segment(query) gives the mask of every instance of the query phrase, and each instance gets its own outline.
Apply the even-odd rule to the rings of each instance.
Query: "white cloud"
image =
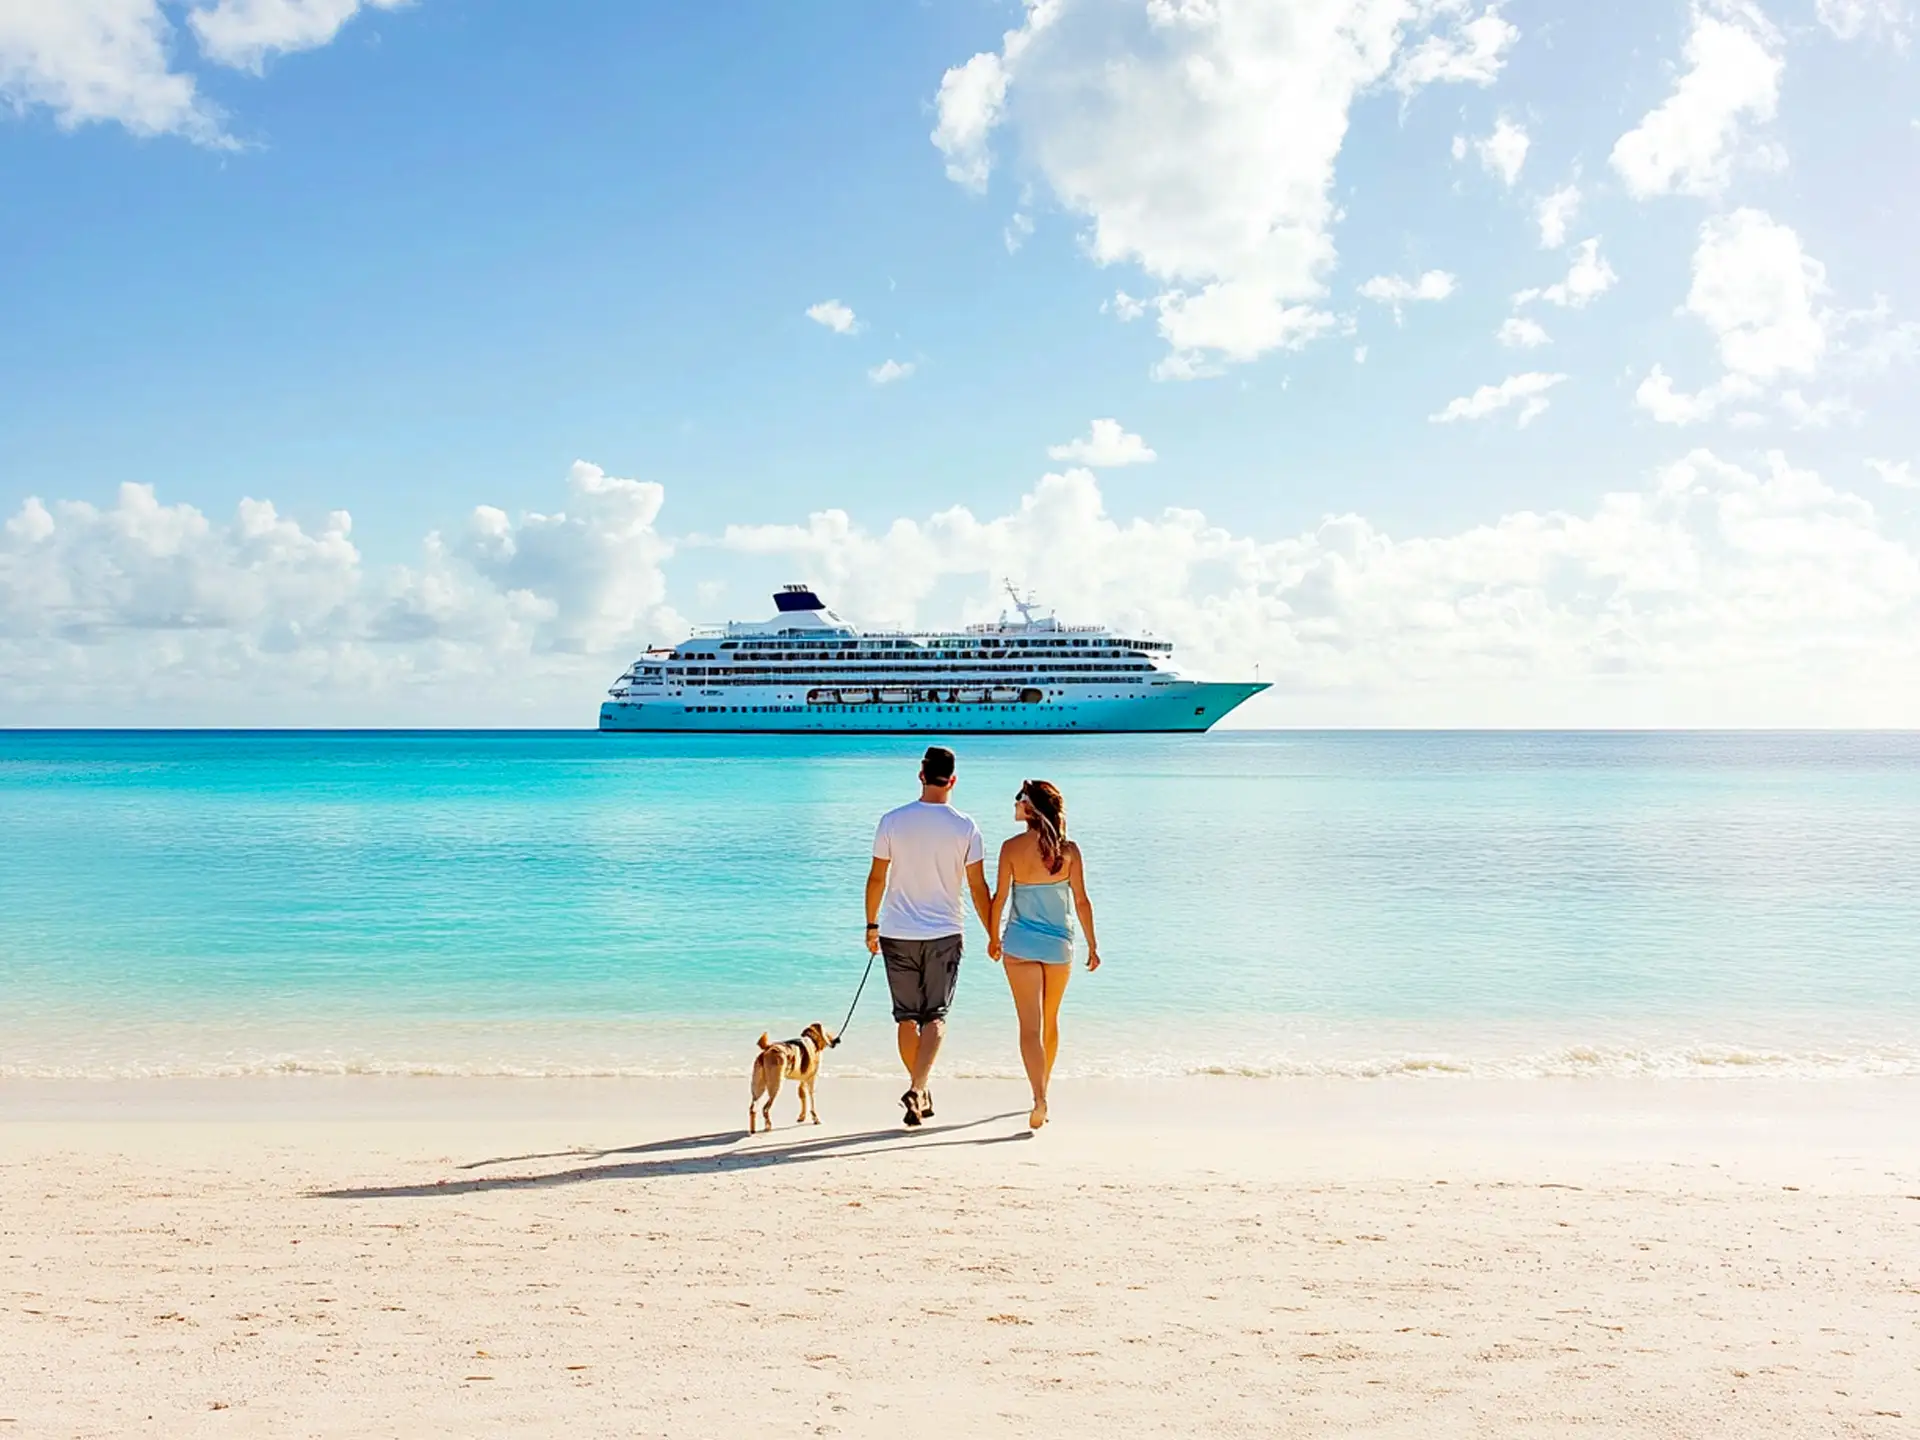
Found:
[[[1516,316],[1507,318],[1496,334],[1500,344],[1509,348],[1536,348],[1550,343],[1550,336],[1542,325],[1530,318]]]
[[[390,9],[407,4],[410,0],[218,0],[214,5],[195,8],[187,17],[203,53],[215,62],[259,74],[269,56],[323,47],[332,41],[342,27],[363,8]]]
[[[1743,377],[1726,377],[1716,384],[1693,394],[1679,391],[1663,366],[1656,364],[1636,389],[1634,401],[1658,423],[1677,425],[1692,424],[1711,417],[1725,401],[1747,399],[1757,394],[1757,387]]]
[[[812,320],[837,334],[848,335],[856,333],[861,327],[854,311],[837,299],[828,299],[809,306],[805,313]]]
[[[1095,264],[1134,264],[1161,287],[1150,302],[1172,353],[1155,368],[1162,378],[1192,378],[1284,348],[1298,348],[1339,325],[1320,305],[1334,261],[1332,182],[1353,99],[1390,76],[1406,92],[1443,79],[1487,84],[1497,72],[1513,31],[1492,8],[1474,17],[1449,0],[1308,0],[1280,7],[1265,0],[1148,0],[1142,7],[1109,0],[1028,0],[1025,23],[1005,35],[1000,51],[978,54],[943,77],[934,139],[956,184],[983,189],[995,164],[989,142],[1000,129],[1012,137],[1026,166],[1066,210],[1086,220],[1085,249]]]
[[[0,533],[0,711],[65,704],[74,718],[117,681],[157,714],[202,723],[316,723],[305,707],[316,694],[344,720],[394,714],[429,723],[499,723],[550,692],[538,679],[559,677],[590,706],[631,648],[685,624],[664,605],[664,562],[673,549],[654,527],[664,494],[658,485],[606,476],[598,467],[577,462],[569,477],[567,511],[511,517],[491,506],[478,506],[457,532],[430,534],[415,564],[370,568],[353,542],[351,517],[341,510],[308,528],[263,500],[244,500],[224,524],[187,504],[162,504],[149,486],[124,484],[112,505],[28,499]]]
[[[1466,159],[1469,147],[1469,143],[1465,135],[1457,134],[1452,137],[1450,148],[1451,158],[1457,162]]]
[[[1821,23],[1839,39],[1850,40],[1866,36],[1890,36],[1898,43],[1904,39],[1907,16],[1902,0],[1816,0],[1816,13]]]
[[[118,123],[137,136],[178,135],[208,147],[231,148],[236,144],[224,130],[220,110],[198,92],[194,77],[171,69],[169,53],[174,33],[157,0],[5,0],[0,5],[0,104],[18,110],[45,107],[61,128],[70,130],[89,123]]]
[[[1498,176],[1509,189],[1517,182],[1530,147],[1530,139],[1524,128],[1502,114],[1489,135],[1475,141],[1474,146],[1482,165],[1488,172]]]
[[[1016,212],[1003,231],[1003,242],[1009,254],[1016,253],[1034,232],[1035,226],[1031,218],[1024,212]]]
[[[1791,388],[1781,392],[1778,398],[1779,409],[1796,429],[1826,429],[1838,423],[1858,424],[1865,418],[1863,412],[1845,397],[1831,395],[1810,401],[1799,388]]]
[[[1101,310],[1104,314],[1110,309],[1122,323],[1137,320],[1146,313],[1147,303],[1122,291],[1117,291],[1110,302],[1102,302]]]
[[[1368,357],[1369,349],[1365,344],[1355,346],[1353,353],[1353,359],[1356,364],[1364,365]]]
[[[224,524],[131,486],[109,507],[29,500],[0,526],[0,724],[97,722],[102,694],[138,694],[149,723],[588,724],[603,690],[643,643],[681,639],[686,623],[668,605],[664,561],[677,550],[736,566],[799,559],[842,611],[871,624],[953,623],[997,614],[1000,577],[1037,587],[1064,617],[1153,629],[1177,641],[1182,666],[1202,675],[1245,677],[1257,662],[1278,687],[1265,718],[1294,724],[1671,725],[1920,725],[1920,558],[1865,501],[1774,455],[1750,470],[1701,449],[1576,511],[1508,513],[1456,530],[1396,539],[1354,513],[1278,538],[1235,533],[1184,507],[1132,518],[1112,516],[1090,471],[1047,475],[1008,513],[980,518],[961,506],[867,531],[833,509],[795,525],[736,525],[710,546],[660,534],[660,488],[575,466],[565,514],[508,517],[486,507],[407,567],[369,566],[343,513],[308,528],[253,500]],[[929,610],[959,583],[969,599]],[[710,580],[690,580],[689,594],[718,594]]]
[[[1498,3],[1487,6],[1480,14],[1462,24],[1450,33],[1429,35],[1402,57],[1393,74],[1393,85],[1407,96],[1427,85],[1440,82],[1467,83],[1484,87],[1493,84],[1504,64],[1506,54],[1518,40],[1520,31],[1500,16]]]
[[[1395,276],[1376,276],[1363,283],[1357,292],[1365,299],[1391,306],[1396,323],[1401,322],[1403,305],[1415,302],[1437,302],[1449,298],[1457,288],[1456,277],[1446,271],[1428,270],[1413,280]]]
[[[1546,392],[1568,379],[1567,375],[1530,372],[1509,377],[1497,385],[1481,385],[1472,395],[1455,398],[1441,411],[1429,416],[1429,420],[1436,423],[1483,419],[1516,404],[1520,406],[1517,422],[1522,429],[1547,409],[1549,404]]]
[[[1050,458],[1098,469],[1153,462],[1158,456],[1138,434],[1126,432],[1115,419],[1106,418],[1092,420],[1089,434],[1069,442],[1050,446],[1047,452]]]
[[[1594,237],[1581,243],[1574,251],[1568,274],[1565,280],[1543,288],[1531,288],[1520,292],[1513,298],[1516,306],[1542,300],[1564,308],[1582,309],[1616,284],[1617,276],[1599,250],[1600,238]]]
[[[1896,365],[1920,361],[1920,323],[1911,321],[1897,322],[1892,319],[1891,307],[1885,296],[1876,296],[1874,304],[1867,309],[1847,312],[1835,317],[1831,324],[1837,351],[1836,358],[1847,373],[1868,376],[1881,375]]]
[[[1636,199],[1675,193],[1710,196],[1724,189],[1744,141],[1747,122],[1764,123],[1774,118],[1783,66],[1777,32],[1759,12],[1743,0],[1696,4],[1685,52],[1687,66],[1671,95],[1614,145],[1610,161]],[[1745,157],[1759,163],[1778,165],[1778,152],[1763,149]]]
[[[869,369],[867,373],[870,382],[877,386],[883,386],[907,379],[915,373],[916,363],[909,361],[903,362],[888,358],[880,364]]]
[[[954,182],[977,193],[985,190],[995,162],[988,143],[992,132],[1002,120],[1009,80],[1008,65],[1025,49],[1033,34],[1047,26],[1057,6],[1042,0],[1029,0],[1026,24],[1004,33],[1002,53],[982,52],[945,72],[935,101],[937,124],[929,139],[947,157],[946,174]]]
[[[1699,450],[1579,512],[1515,512],[1458,531],[1396,540],[1357,514],[1331,516],[1304,533],[1270,540],[1234,533],[1183,507],[1132,520],[1108,515],[1095,477],[1079,469],[1045,477],[1010,513],[984,519],[961,507],[867,532],[840,510],[819,511],[803,524],[732,527],[722,543],[739,554],[797,560],[836,597],[836,607],[874,623],[906,625],[992,617],[999,576],[1035,587],[1064,616],[1156,630],[1180,644],[1180,662],[1202,676],[1247,677],[1257,661],[1277,693],[1247,718],[1294,724],[1595,725],[1920,724],[1920,556],[1884,528],[1872,506],[1773,455],[1751,471]],[[923,609],[958,578],[976,582],[963,612]]]
[[[1715,332],[1722,362],[1729,371],[1766,381],[1782,374],[1811,375],[1827,347],[1825,327],[1815,303],[1828,292],[1824,266],[1804,253],[1796,231],[1758,210],[1745,208],[1702,224],[1686,308]]]
[[[195,77],[172,66],[176,33],[160,0],[0,0],[0,105],[20,111],[45,107],[63,130],[91,123],[117,123],[139,137],[176,135],[213,149],[238,149],[240,144],[226,130],[222,111],[200,93]],[[326,46],[350,18],[364,7],[395,8],[409,0],[216,0],[189,8],[186,18],[204,56],[215,63],[259,73],[270,54]]]
[[[1638,402],[1662,423],[1685,424],[1709,418],[1726,402],[1754,399],[1769,385],[1788,379],[1814,376],[1829,348],[1828,315],[1820,304],[1828,292],[1824,266],[1804,253],[1797,233],[1758,210],[1746,208],[1704,222],[1693,259],[1692,280],[1685,308],[1713,333],[1724,375],[1692,396],[1677,392],[1664,370],[1657,366],[1636,392]]]
[[[1865,463],[1883,483],[1897,488],[1910,489],[1920,489],[1920,476],[1911,462],[1904,461],[1894,462],[1869,457]]]
[[[1542,249],[1559,249],[1565,245],[1570,225],[1578,210],[1582,198],[1578,185],[1568,184],[1537,201],[1535,215]]]

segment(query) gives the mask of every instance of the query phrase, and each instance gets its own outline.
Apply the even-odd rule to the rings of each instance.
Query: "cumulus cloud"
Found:
[[[92,123],[117,123],[139,137],[175,135],[211,148],[238,149],[220,109],[201,94],[195,77],[173,65],[176,33],[160,0],[0,0],[0,101],[18,111],[44,107],[64,130]],[[194,6],[185,17],[204,57],[214,63],[259,73],[269,55],[324,46],[362,7],[392,8],[408,0],[219,0]]]
[[[1577,213],[1582,196],[1578,185],[1569,184],[1540,199],[1535,206],[1535,219],[1538,227],[1541,247],[1547,249],[1560,249],[1565,245],[1571,223]]]
[[[868,381],[877,386],[885,386],[907,379],[915,373],[916,364],[910,361],[904,362],[889,358],[880,364],[868,369]]]
[[[1450,32],[1429,35],[1403,55],[1393,71],[1392,84],[1406,96],[1434,83],[1466,83],[1484,87],[1495,83],[1508,52],[1519,39],[1519,30],[1499,14],[1500,5],[1494,3]]]
[[[172,69],[170,54],[174,32],[157,0],[55,0],[51,3],[8,0],[0,6],[0,102],[16,110],[46,108],[61,128],[71,130],[90,123],[118,123],[137,136],[178,135],[208,147],[233,148],[219,109],[200,94],[193,76]]]
[[[1436,269],[1427,271],[1411,280],[1396,276],[1376,276],[1363,283],[1357,292],[1364,298],[1391,307],[1396,324],[1402,320],[1402,309],[1405,304],[1416,302],[1437,302],[1449,298],[1457,288],[1456,276]]]
[[[1869,36],[1891,36],[1897,43],[1905,38],[1907,15],[1903,0],[1815,0],[1818,20],[1839,39],[1848,40]]]
[[[1895,462],[1870,457],[1865,464],[1883,483],[1896,488],[1909,489],[1920,489],[1920,476],[1911,462],[1903,461]]]
[[[837,299],[828,299],[809,306],[805,313],[812,320],[837,334],[848,335],[856,333],[860,328],[855,312]]]
[[[1502,114],[1490,134],[1475,141],[1474,146],[1482,165],[1489,173],[1497,176],[1509,188],[1516,184],[1530,148],[1530,138],[1524,128]]]
[[[1609,160],[1633,196],[1642,199],[1665,194],[1716,195],[1727,185],[1736,158],[1770,166],[1780,162],[1776,150],[1742,152],[1748,125],[1769,122],[1776,112],[1783,62],[1778,53],[1780,36],[1761,13],[1743,0],[1696,4],[1684,53],[1686,66],[1671,95],[1616,142]]]
[[[1507,319],[1500,328],[1496,337],[1501,345],[1510,348],[1536,348],[1550,343],[1550,336],[1543,326],[1531,318],[1515,316]]]
[[[295,695],[313,687],[335,690],[333,703],[365,689],[391,697],[421,686],[471,685],[451,723],[508,715],[525,699],[519,682],[544,674],[606,681],[609,658],[682,622],[664,606],[663,563],[673,548],[654,528],[664,493],[657,484],[612,478],[593,465],[577,462],[569,476],[567,510],[514,516],[483,504],[455,532],[429,534],[412,564],[371,568],[353,542],[351,516],[340,510],[307,527],[264,500],[243,499],[230,521],[217,521],[191,505],[162,503],[150,486],[123,484],[111,506],[29,498],[0,530],[0,689],[20,704],[98,704],[101,694],[140,693],[143,704],[188,706],[213,693],[235,708],[200,723],[241,723],[280,703],[277,723],[302,720]],[[474,694],[486,694],[489,711],[470,708]]]
[[[1097,469],[1153,462],[1157,456],[1140,435],[1128,432],[1113,418],[1093,419],[1088,434],[1069,442],[1050,446],[1047,451],[1050,458]]]
[[[1829,350],[1830,311],[1822,304],[1829,290],[1824,266],[1804,252],[1796,231],[1759,210],[1745,208],[1703,222],[1692,262],[1692,281],[1684,309],[1712,332],[1723,373],[1716,381],[1692,395],[1679,391],[1662,366],[1656,365],[1638,388],[1635,399],[1657,422],[1682,425],[1708,419],[1728,403],[1752,400],[1776,383],[1815,376]]]
[[[1095,264],[1134,264],[1160,287],[1150,302],[1171,354],[1154,369],[1160,378],[1192,378],[1281,349],[1301,347],[1339,325],[1321,304],[1334,261],[1332,181],[1354,97],[1389,80],[1406,94],[1440,81],[1490,83],[1514,34],[1494,6],[1476,15],[1450,0],[1308,0],[1282,7],[1261,0],[1028,0],[1023,24],[1007,32],[998,51],[977,54],[942,77],[933,138],[955,183],[983,190],[996,164],[991,139],[1002,131],[1065,210],[1086,220],[1085,249]]]
[[[1774,455],[1752,470],[1699,450],[1600,500],[1587,512],[1514,512],[1455,532],[1396,539],[1357,514],[1331,516],[1303,533],[1268,540],[1234,533],[1185,508],[1125,520],[1108,513],[1096,479],[1083,469],[1046,476],[1010,513],[983,519],[962,506],[869,532],[840,510],[819,511],[802,524],[733,526],[721,543],[737,553],[798,563],[836,596],[838,608],[876,623],[907,625],[992,617],[999,576],[1037,589],[1062,615],[1154,630],[1178,642],[1181,663],[1200,675],[1244,677],[1259,663],[1278,696],[1247,716],[1298,724],[1900,724],[1920,719],[1920,556],[1884,528],[1873,506]],[[926,608],[958,580],[975,582],[961,613]]]
[[[1563,281],[1544,287],[1526,289],[1514,295],[1514,303],[1519,306],[1541,300],[1565,308],[1583,308],[1612,288],[1618,277],[1600,252],[1600,238],[1594,237],[1581,243],[1574,251],[1568,275]]]
[[[1129,518],[1111,515],[1093,473],[1077,468],[1046,476],[1004,514],[980,516],[961,506],[867,530],[836,509],[795,524],[735,525],[708,543],[662,535],[660,488],[576,465],[563,513],[510,516],[482,506],[400,568],[369,565],[343,513],[306,526],[255,500],[222,522],[131,485],[109,506],[29,500],[0,526],[0,723],[79,723],[98,718],[101,696],[137,694],[150,723],[588,723],[604,687],[643,642],[681,639],[687,623],[667,605],[663,561],[678,551],[814,577],[842,611],[871,624],[952,623],[994,616],[1000,577],[1035,588],[1065,616],[1155,630],[1179,644],[1181,664],[1198,675],[1247,676],[1256,662],[1278,690],[1266,719],[1332,724],[1920,724],[1920,559],[1867,502],[1774,454],[1750,468],[1700,449],[1575,511],[1513,512],[1455,530],[1397,539],[1358,514],[1333,515],[1295,535],[1236,534],[1189,507]]]
[[[319,48],[331,42],[342,27],[362,9],[394,9],[410,0],[219,0],[215,4],[194,9],[187,18],[203,53],[215,62],[259,74],[271,55]]]
[[[1444,409],[1429,416],[1430,422],[1439,423],[1483,419],[1515,405],[1520,406],[1516,423],[1523,428],[1547,409],[1549,404],[1546,392],[1568,379],[1567,375],[1529,372],[1509,377],[1497,385],[1482,385],[1469,396],[1455,398]]]

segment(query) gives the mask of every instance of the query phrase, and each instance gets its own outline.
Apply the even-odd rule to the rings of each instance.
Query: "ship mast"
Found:
[[[1033,612],[1035,608],[1033,592],[1029,591],[1024,599],[1009,578],[1005,578],[1003,584],[1015,608],[1020,614],[1024,622],[1030,626],[1033,622]]]

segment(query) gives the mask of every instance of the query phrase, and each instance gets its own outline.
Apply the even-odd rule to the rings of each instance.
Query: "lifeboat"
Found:
[[[1023,692],[1017,687],[995,687],[987,692],[987,697],[992,703],[1001,704],[1010,704],[1019,701]]]
[[[874,697],[874,692],[866,689],[841,689],[838,693],[840,703],[860,705],[871,703]]]
[[[880,689],[877,693],[877,697],[880,703],[887,704],[905,704],[912,703],[916,697],[912,690],[901,687],[890,687]]]

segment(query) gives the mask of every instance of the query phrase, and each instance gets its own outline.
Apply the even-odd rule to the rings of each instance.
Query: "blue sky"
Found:
[[[0,13],[0,553],[0,723],[98,723],[104,677],[135,677],[154,723],[401,723],[459,714],[478,723],[583,723],[632,648],[691,620],[757,615],[779,580],[812,578],[863,619],[944,623],[988,614],[1008,572],[1072,615],[1160,628],[1205,672],[1279,678],[1255,723],[1920,724],[1920,423],[1911,404],[1920,343],[1920,108],[1905,0],[1491,5],[1445,0],[1087,0],[711,7],[328,0],[3,0]]]

